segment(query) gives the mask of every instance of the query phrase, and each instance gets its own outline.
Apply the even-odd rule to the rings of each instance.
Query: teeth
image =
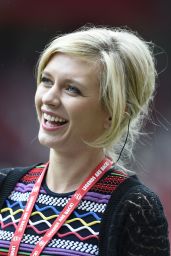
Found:
[[[58,122],[66,122],[66,120],[61,118],[55,117],[45,113],[43,115],[46,120],[53,122],[53,121]]]

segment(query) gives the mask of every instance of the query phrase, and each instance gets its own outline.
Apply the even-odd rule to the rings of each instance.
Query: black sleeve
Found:
[[[128,194],[124,200],[122,200],[119,211],[117,214],[118,220],[119,220],[117,224],[119,231],[119,235],[117,238],[117,251],[119,256],[170,256],[168,233],[168,225],[163,210],[163,208],[157,195],[150,191],[149,189],[142,185],[136,187],[131,191]]]

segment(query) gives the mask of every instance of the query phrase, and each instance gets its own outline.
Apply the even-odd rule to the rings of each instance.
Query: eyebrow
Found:
[[[50,73],[46,71],[43,70],[41,73],[41,77],[42,75],[46,75],[52,77]]]

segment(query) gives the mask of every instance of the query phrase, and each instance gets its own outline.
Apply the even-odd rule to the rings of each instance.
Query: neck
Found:
[[[73,191],[77,189],[84,180],[99,163],[103,160],[105,156],[103,150],[101,149],[94,149],[82,154],[77,155],[73,157],[72,155],[67,155],[56,153],[52,148],[50,151],[50,155],[49,166],[46,178],[47,185],[50,190],[57,193],[65,193]]]

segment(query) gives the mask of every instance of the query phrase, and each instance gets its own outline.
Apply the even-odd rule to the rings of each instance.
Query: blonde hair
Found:
[[[97,147],[102,147],[107,151],[109,155],[117,153],[117,149],[120,148],[129,127],[129,140],[132,144],[128,143],[130,154],[132,151],[133,145],[141,127],[142,121],[144,117],[148,112],[148,106],[153,97],[153,93],[155,88],[155,79],[156,73],[151,44],[146,42],[133,32],[126,29],[101,27],[94,27],[88,28],[84,27],[71,33],[56,37],[45,49],[42,53],[38,62],[37,71],[37,84],[41,83],[40,82],[42,72],[52,56],[58,52],[76,56],[93,61],[98,62],[101,68],[100,81],[100,100],[111,116],[111,127],[103,133],[97,140],[91,143],[92,146]]]

